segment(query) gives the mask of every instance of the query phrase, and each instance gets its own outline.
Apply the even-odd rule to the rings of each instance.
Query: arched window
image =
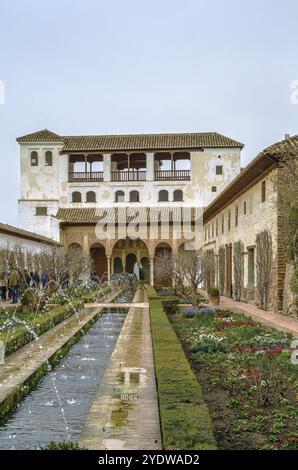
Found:
[[[72,202],[75,203],[81,203],[82,200],[81,193],[76,191],[72,193]]]
[[[167,190],[162,190],[160,191],[159,192],[159,202],[168,202],[169,200],[169,195]]]
[[[32,151],[31,154],[30,158],[31,166],[38,166],[38,152],[36,151]]]
[[[173,194],[173,201],[176,202],[182,202],[183,200],[183,191],[181,190],[175,190]]]
[[[96,193],[93,191],[88,191],[86,194],[86,202],[89,203],[95,203],[96,201]]]
[[[140,202],[139,193],[138,191],[134,190],[130,192],[130,202]]]
[[[124,198],[125,196],[123,191],[117,191],[115,194],[115,202],[124,202]]]
[[[45,156],[45,166],[52,166],[53,156],[51,151],[46,151]]]
[[[82,253],[83,250],[81,245],[78,243],[71,243],[68,247],[68,253],[73,255]]]

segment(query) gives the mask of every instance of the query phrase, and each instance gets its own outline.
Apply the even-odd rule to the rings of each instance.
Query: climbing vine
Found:
[[[234,278],[234,287],[233,291],[234,293],[234,297],[237,301],[241,300],[244,282],[244,261],[243,256],[244,246],[241,241],[238,241],[233,244],[233,256]]]
[[[218,258],[219,270],[219,284],[220,294],[222,295],[224,294],[225,286],[225,248],[226,247],[223,246],[219,247],[219,254]]]
[[[268,306],[270,290],[271,275],[272,263],[272,239],[271,234],[267,229],[257,234],[256,239],[256,260],[257,282],[258,293],[260,305],[261,309],[267,310]]]

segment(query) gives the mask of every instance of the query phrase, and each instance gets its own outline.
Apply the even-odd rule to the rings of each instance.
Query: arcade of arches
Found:
[[[88,232],[84,230],[75,232],[72,230],[64,232],[64,241],[65,246],[83,250],[84,253],[89,254],[92,260],[92,273],[96,274],[99,278],[106,277],[109,281],[113,274],[124,272],[134,273],[138,279],[148,282],[152,285],[171,285],[173,280],[161,276],[155,269],[155,261],[157,256],[165,251],[173,253],[178,253],[183,245],[180,240],[169,239],[165,241],[161,240],[151,240],[131,239],[107,240],[100,242],[93,233]]]

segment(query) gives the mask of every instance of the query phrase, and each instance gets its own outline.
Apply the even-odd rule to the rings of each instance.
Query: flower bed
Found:
[[[212,314],[198,314],[191,318],[179,314],[168,316],[179,338],[203,388],[204,398],[208,403],[214,426],[214,431],[219,449],[279,449],[298,448],[298,409],[297,404],[298,382],[298,367],[290,362],[291,355],[290,344],[292,339],[290,334],[284,333],[255,322],[239,313],[217,310]]]

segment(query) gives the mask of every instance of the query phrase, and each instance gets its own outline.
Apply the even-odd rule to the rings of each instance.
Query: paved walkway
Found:
[[[276,313],[272,311],[266,311],[262,310],[255,306],[255,305],[243,302],[238,302],[228,297],[222,296],[220,299],[219,307],[235,309],[241,310],[241,312],[250,317],[268,326],[270,326],[282,331],[284,331],[292,333],[294,337],[298,338],[298,320],[287,316]],[[201,294],[207,297],[206,291],[200,290]]]
[[[70,317],[57,325],[47,332],[39,337],[39,339],[28,344],[8,356],[5,361],[5,365],[0,365],[0,403],[19,385],[21,385],[43,364],[58,350],[65,344],[80,330],[98,313],[98,309],[84,309],[77,314],[74,314]],[[106,296],[107,300],[113,300],[120,292],[115,292]]]
[[[93,450],[146,450],[162,449],[154,364],[150,326],[149,307],[134,307],[130,308],[126,318],[116,345],[98,390],[97,396],[92,405],[79,441],[79,445]],[[136,305],[143,304],[144,291],[138,290],[134,299]]]

